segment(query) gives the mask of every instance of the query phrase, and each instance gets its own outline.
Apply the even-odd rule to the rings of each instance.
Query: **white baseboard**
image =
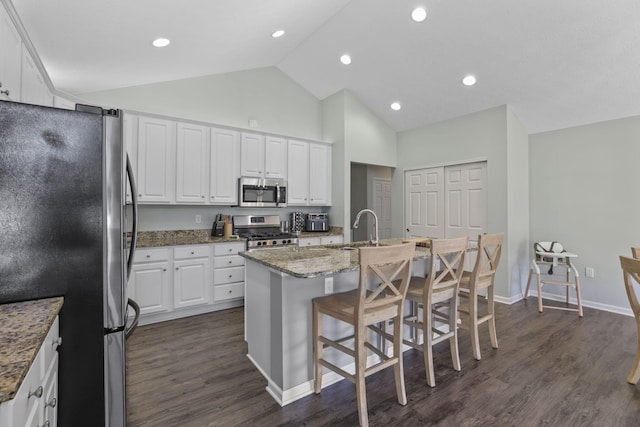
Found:
[[[221,302],[209,305],[196,306],[178,309],[171,311],[141,315],[139,321],[139,326],[162,322],[212,312],[240,306],[244,305],[244,298],[234,300]]]
[[[633,316],[633,312],[630,308],[615,306],[587,300],[582,298],[582,306],[628,316]],[[509,299],[496,296],[495,298],[496,302],[512,304],[525,298],[523,294],[519,294]],[[565,302],[565,296],[551,293],[543,292],[541,297],[554,301]],[[537,290],[530,290],[528,299],[537,299]],[[569,298],[570,303],[576,305],[578,301],[573,297]]]

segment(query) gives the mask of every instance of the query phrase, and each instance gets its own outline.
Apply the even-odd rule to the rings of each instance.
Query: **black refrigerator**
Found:
[[[76,111],[0,101],[0,304],[58,296],[65,297],[60,316],[59,379],[58,418],[60,426],[103,426],[117,427],[126,425],[125,360],[125,337],[137,323],[137,318],[127,321],[127,303],[136,304],[127,299],[126,284],[135,248],[137,213],[134,200],[132,208],[125,205],[125,185],[135,186],[122,143],[122,119],[120,111],[77,105]],[[133,236],[128,244],[127,233],[129,229]]]

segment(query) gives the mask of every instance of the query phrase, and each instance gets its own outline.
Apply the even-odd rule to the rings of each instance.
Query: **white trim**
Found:
[[[438,167],[442,167],[460,165],[481,162],[488,162],[488,157],[479,157],[475,158],[463,160],[459,160],[444,162],[437,163],[424,166],[415,166],[407,167],[403,169],[403,173],[408,171],[433,168]]]
[[[192,307],[178,309],[168,312],[153,313],[151,314],[141,316],[139,322],[140,326],[161,322],[208,313],[241,306],[244,306],[244,298],[240,298],[230,301],[225,301],[217,303]]]
[[[623,315],[633,317],[633,311],[629,308],[605,304],[588,300],[582,299],[582,303],[583,307],[587,307],[603,311],[605,311]],[[566,300],[565,296],[551,293],[543,292],[543,298],[555,301],[564,302]],[[512,297],[510,303],[502,301],[508,301],[507,298],[495,296],[496,303],[497,302],[512,304],[523,299],[523,294],[519,294],[516,296]],[[528,299],[537,299],[537,290],[530,290]],[[577,301],[574,297],[570,297],[570,304],[576,305]]]

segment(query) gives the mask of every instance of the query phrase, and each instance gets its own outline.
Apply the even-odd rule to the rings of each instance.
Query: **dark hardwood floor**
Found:
[[[452,370],[448,343],[444,342],[435,347],[434,359],[437,385],[433,389],[426,385],[422,353],[414,350],[404,352],[407,404],[404,408],[396,402],[392,368],[367,378],[367,392],[370,426],[415,426],[419,425],[476,426],[640,426],[640,388],[625,382],[636,351],[637,335],[634,318],[586,308],[583,320],[571,311],[547,310],[542,314],[537,313],[535,298],[509,306],[497,304],[497,326],[500,349],[491,349],[487,325],[481,327],[482,361],[474,361],[467,332],[461,329],[459,338],[462,371]],[[140,327],[128,341],[128,426],[356,426],[358,422],[354,385],[345,380],[324,389],[320,395],[311,395],[282,408],[265,392],[266,382],[246,357],[246,345],[243,339],[243,308],[237,308],[215,313]]]

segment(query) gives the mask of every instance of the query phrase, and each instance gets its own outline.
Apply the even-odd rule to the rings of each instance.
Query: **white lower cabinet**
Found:
[[[27,426],[31,427],[42,426],[55,427],[57,423],[58,377],[58,357],[57,348],[61,342],[59,336],[59,321],[57,316],[23,381],[14,399],[0,403],[0,426]]]
[[[134,262],[128,284],[128,293],[130,298],[137,302],[140,307],[140,312],[141,316],[162,312],[170,312],[173,308],[171,290],[172,290],[171,277],[169,274],[170,264],[170,249],[166,248],[151,248],[149,249],[138,249],[135,255]]]
[[[233,243],[222,243],[214,245],[214,302],[236,299],[244,297],[244,259],[237,253],[245,250],[245,242],[235,242]]]
[[[333,236],[311,237],[298,238],[298,244],[300,247],[307,246],[323,245],[332,244],[338,244],[343,243],[344,240],[342,235],[331,235]]]
[[[210,284],[211,270],[211,253],[210,245],[179,247],[174,249],[174,307],[176,309],[198,305],[205,305],[210,303],[211,299],[211,288]]]
[[[128,288],[129,297],[136,301],[140,307],[140,325],[185,317],[242,305],[244,293],[244,259],[237,253],[245,250],[245,241],[237,242],[137,249]]]

